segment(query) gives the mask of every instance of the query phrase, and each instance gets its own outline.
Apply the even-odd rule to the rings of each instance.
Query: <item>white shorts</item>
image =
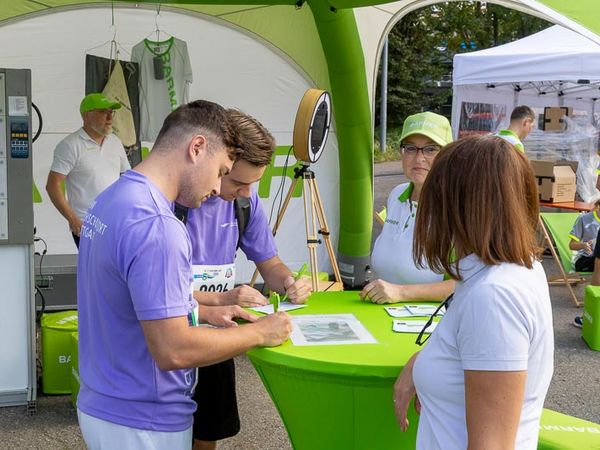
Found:
[[[178,432],[165,432],[146,430],[129,427],[117,424],[90,416],[77,409],[79,423],[83,436],[85,442],[89,450],[112,450],[116,449],[125,450],[190,450],[192,445],[192,427],[186,430]]]

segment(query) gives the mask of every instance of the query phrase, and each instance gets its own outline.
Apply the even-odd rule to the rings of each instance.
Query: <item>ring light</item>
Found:
[[[293,142],[294,154],[297,159],[306,163],[315,163],[322,155],[328,135],[331,121],[331,101],[329,93],[327,91],[316,89],[308,89],[305,93],[299,105],[294,126],[293,137]]]

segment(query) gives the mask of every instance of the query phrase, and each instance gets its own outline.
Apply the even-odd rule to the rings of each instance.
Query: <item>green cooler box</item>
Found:
[[[71,394],[71,334],[77,331],[77,311],[73,310],[63,312],[43,314],[41,321],[42,345],[42,391],[46,394]]]
[[[79,372],[78,365],[78,333],[76,332],[71,334],[71,399],[72,405],[76,408],[77,397],[79,392],[80,386]]]
[[[582,337],[589,347],[594,350],[600,351],[600,286],[596,286],[588,285],[585,290],[583,318]]]

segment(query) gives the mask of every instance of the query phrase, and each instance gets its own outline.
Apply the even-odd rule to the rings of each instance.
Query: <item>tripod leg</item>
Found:
[[[313,292],[318,292],[318,280],[317,276],[318,270],[318,265],[316,249],[318,242],[316,232],[316,222],[314,204],[314,194],[310,178],[304,177],[304,204],[305,222],[307,242],[309,253],[311,268],[311,279]]]
[[[281,210],[279,211],[272,231],[272,235],[275,236],[280,226],[283,219],[285,213],[287,209],[293,193],[296,187],[297,181],[298,183],[298,178],[295,177],[292,182],[284,200]],[[258,275],[258,270],[256,267],[255,269],[250,282],[250,286],[253,287],[256,282]]]
[[[284,216],[287,209],[299,178],[294,178],[287,193],[283,203],[281,209],[278,214],[275,225],[274,225],[272,233],[274,237],[275,236],[280,226]]]
[[[330,230],[329,230],[322,202],[316,178],[315,177],[312,181],[314,185],[314,202],[316,207],[317,215],[319,221],[320,229],[322,235],[327,249],[334,273],[335,280],[338,282],[342,281],[334,250],[330,238]]]

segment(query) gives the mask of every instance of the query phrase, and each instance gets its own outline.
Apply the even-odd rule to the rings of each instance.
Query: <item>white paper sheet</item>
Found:
[[[293,325],[293,330],[290,337],[293,344],[299,346],[330,345],[357,344],[366,344],[377,343],[376,339],[372,336],[360,321],[352,314],[333,314],[329,315],[300,315],[292,317]]]
[[[281,302],[279,306],[279,311],[289,311],[306,307],[306,304],[294,304],[290,302]],[[254,311],[265,314],[273,314],[274,310],[272,304],[268,304],[263,306],[248,308]]]
[[[432,315],[438,307],[435,305],[403,305],[399,306],[384,307],[386,311],[391,317],[399,318],[410,317],[428,317]],[[444,316],[444,308],[437,312],[437,316]]]
[[[403,305],[399,306],[385,307],[384,308],[388,314],[392,317],[398,318],[405,317],[411,317],[414,315]]]
[[[420,333],[427,321],[423,320],[393,320],[393,331],[403,333]],[[427,328],[426,333],[431,333],[437,326],[438,322],[434,322]]]
[[[413,316],[425,316],[427,317],[433,315],[438,307],[438,305],[404,305],[406,309],[410,311]],[[438,311],[437,316],[444,316],[445,309],[443,308]]]

